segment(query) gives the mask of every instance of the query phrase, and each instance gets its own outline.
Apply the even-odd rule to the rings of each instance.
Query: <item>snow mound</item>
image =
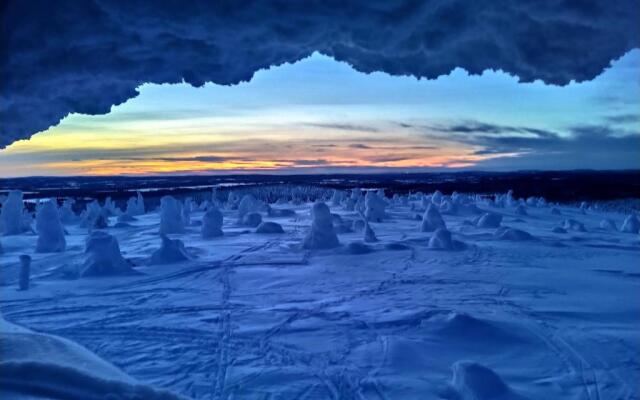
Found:
[[[312,222],[311,227],[302,244],[303,248],[310,249],[325,249],[337,247],[339,245],[339,241],[334,230],[332,218],[329,208],[324,202],[316,202],[312,207],[311,213],[312,215]]]
[[[125,212],[117,217],[117,222],[124,223],[137,221],[137,219],[129,213]]]
[[[36,245],[36,253],[62,252],[66,250],[66,243],[64,229],[60,220],[57,206],[54,200],[50,200],[39,205],[36,217],[36,228],[38,233],[38,237]]]
[[[182,207],[179,201],[171,196],[163,196],[161,199],[160,224],[160,234],[184,233],[185,230],[182,212]]]
[[[528,214],[528,213],[525,206],[521,204],[517,206],[514,212],[515,212],[515,215],[522,216],[527,216]]]
[[[281,225],[275,222],[270,221],[266,221],[259,224],[256,230],[256,233],[263,234],[280,234],[284,233],[284,231]]]
[[[83,265],[81,276],[105,276],[127,274],[132,272],[130,264],[122,257],[117,239],[113,236],[107,233],[100,231],[93,231],[87,240],[85,253],[89,254]]]
[[[17,235],[23,233],[23,193],[18,190],[13,190],[9,192],[7,199],[2,203],[2,208],[0,214],[0,224],[1,230],[4,235]]]
[[[460,400],[495,400],[522,399],[522,397],[515,394],[496,372],[485,366],[475,362],[463,360],[464,361],[458,361],[452,365],[453,376],[451,384],[458,393]]]
[[[561,211],[557,208],[556,209],[555,207],[551,209],[550,214],[555,215],[562,215]]]
[[[494,232],[494,237],[501,240],[518,241],[527,241],[534,240],[534,237],[529,233],[525,231],[518,229],[506,227],[500,227]]]
[[[607,218],[605,219],[603,219],[600,223],[600,227],[603,229],[611,231],[616,231],[618,230],[614,220]]]
[[[160,248],[153,252],[148,263],[151,265],[167,264],[190,260],[191,257],[186,250],[182,241],[178,239],[170,239],[165,234],[161,235],[162,243]]]
[[[450,231],[445,228],[438,228],[430,239],[428,245],[429,249],[446,250],[454,250],[454,245]]]
[[[48,334],[36,333],[24,328],[8,323],[0,317],[0,335],[2,339],[2,356],[0,360],[0,398],[18,400],[55,399],[128,399],[177,400],[182,398],[167,391],[161,390],[142,384],[80,345],[66,339]]]
[[[481,228],[496,228],[500,227],[502,220],[502,215],[493,213],[485,213],[478,219],[476,223],[476,227]]]
[[[633,214],[628,216],[627,216],[623,223],[621,230],[623,232],[630,233],[634,233],[636,234],[640,232],[640,222],[637,217]]]
[[[370,253],[372,251],[371,247],[362,242],[356,241],[352,242],[350,242],[346,247],[346,249],[347,253],[355,255]]]
[[[432,232],[440,228],[446,229],[446,225],[440,213],[435,205],[430,204],[424,214],[422,218],[422,222],[420,228],[421,232]]]
[[[251,212],[243,216],[242,223],[242,225],[251,227],[255,227],[259,226],[262,221],[262,217],[260,213],[255,212]]]
[[[222,225],[223,227],[223,215],[221,211],[215,206],[211,206],[205,213],[202,220],[201,235],[204,239],[223,236]]]
[[[558,226],[556,228],[555,226],[552,230],[553,233],[567,233],[567,230],[565,228]]]
[[[582,232],[586,232],[584,225],[580,222],[573,219],[565,219],[562,226],[564,229],[573,231]]]

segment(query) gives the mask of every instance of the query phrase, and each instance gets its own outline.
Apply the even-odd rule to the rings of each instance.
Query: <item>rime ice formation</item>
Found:
[[[374,232],[369,223],[365,221],[364,234],[364,242],[370,243],[373,242],[377,242],[378,240]]]
[[[79,216],[73,211],[73,207],[75,203],[75,199],[65,199],[62,205],[59,209],[60,220],[64,224],[73,224],[79,222]]]
[[[373,191],[368,191],[365,197],[365,217],[367,221],[374,222],[382,222],[385,217],[385,210],[386,204],[382,197],[377,193]]]
[[[160,233],[164,234],[183,233],[185,230],[182,213],[181,203],[171,196],[165,196],[161,198],[160,223]]]
[[[184,202],[181,213],[182,217],[183,224],[188,227],[191,223],[191,214],[193,207],[193,202],[191,198],[187,198]]]
[[[256,230],[256,233],[263,234],[279,234],[284,233],[284,231],[281,225],[275,222],[270,221],[266,221],[259,224]]]
[[[223,214],[218,208],[214,206],[210,206],[208,210],[205,213],[202,220],[201,234],[203,238],[208,239],[208,238],[219,237],[223,235],[222,227],[223,225]]]
[[[450,231],[445,228],[438,228],[434,233],[430,239],[428,245],[429,249],[446,250],[452,250],[454,247],[454,245]]]
[[[2,233],[5,235],[17,235],[22,233],[24,225],[23,222],[23,193],[18,190],[12,190],[3,204],[0,214],[0,225],[2,229]]]
[[[431,203],[439,207],[441,205],[444,195],[438,190],[436,190],[431,196]]]
[[[429,204],[427,209],[424,214],[422,218],[422,222],[420,228],[420,232],[432,232],[440,228],[446,228],[446,224],[443,219],[435,204]]]
[[[326,249],[336,247],[339,245],[339,241],[333,227],[333,223],[330,211],[327,205],[322,202],[316,202],[312,207],[311,213],[312,217],[312,221],[310,229],[303,241],[302,246],[307,249]]]
[[[39,205],[36,216],[36,228],[38,235],[36,246],[36,253],[62,252],[66,250],[66,242],[63,227],[58,214],[58,209],[55,200],[49,200]]]
[[[103,229],[108,227],[108,217],[104,209],[100,205],[96,199],[88,204],[85,210],[81,213],[80,220],[80,226],[84,228],[91,230],[96,229]]]
[[[241,201],[239,202],[238,209],[238,221],[240,224],[244,224],[244,217],[249,213],[257,211],[257,204],[256,206],[257,201],[254,196],[248,194],[243,196]]]
[[[119,275],[131,273],[132,269],[129,263],[121,256],[118,240],[113,236],[107,233],[100,231],[93,231],[87,239],[85,252],[87,256],[82,268],[81,275],[86,277],[91,276],[102,276]]]
[[[639,233],[640,229],[640,219],[639,221],[635,214],[630,214],[632,215],[627,216],[624,221],[622,226],[621,229],[622,232],[631,233],[635,233],[635,234]]]
[[[478,220],[476,224],[477,228],[497,228],[501,225],[502,219],[502,215],[493,213],[484,213]]]
[[[171,239],[161,233],[161,247],[153,252],[149,260],[149,264],[152,265],[167,264],[190,260],[191,257],[186,250],[182,241],[178,239]]]
[[[334,190],[333,193],[331,200],[331,204],[336,207],[341,205],[342,202],[344,197],[344,192],[340,191],[342,190]]]

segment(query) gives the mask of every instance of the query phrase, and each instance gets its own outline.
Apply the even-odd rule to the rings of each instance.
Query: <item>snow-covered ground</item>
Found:
[[[342,216],[342,225],[333,217],[340,246],[325,249],[304,244],[320,240],[326,231],[309,239],[312,203],[270,205],[274,209],[291,209],[296,215],[278,216],[262,212],[262,220],[280,223],[285,233],[257,233],[235,210],[221,205],[224,235],[203,239],[199,225],[205,211],[191,211],[183,233],[166,233],[168,239],[181,239],[186,260],[166,264],[149,261],[162,244],[159,211],[139,215],[125,226],[101,229],[117,238],[122,255],[134,266],[133,272],[118,276],[76,277],[86,261],[87,229],[79,224],[65,224],[66,251],[55,253],[36,253],[37,233],[2,236],[0,303],[4,319],[28,329],[76,342],[100,357],[106,366],[101,376],[113,369],[114,379],[131,380],[191,398],[286,399],[640,399],[640,243],[638,233],[620,232],[625,215],[585,208],[543,205],[497,207],[478,201],[477,209],[453,210],[437,198],[446,228],[451,234],[450,246],[434,243],[433,237],[448,241],[446,232],[423,227],[422,216],[432,197],[388,200],[382,222],[367,222],[375,234],[366,244],[363,223],[350,232],[345,228],[366,214],[348,205],[348,195],[325,202],[333,213]],[[32,256],[30,290],[17,291],[21,254]],[[486,227],[477,221],[484,211],[502,215],[501,228]],[[25,381],[22,376],[2,376],[0,382]],[[607,217],[615,222],[616,231],[600,225]],[[0,356],[3,370],[9,359],[6,346]],[[21,354],[22,359],[39,358],[27,348]],[[165,246],[181,246],[165,239]]]

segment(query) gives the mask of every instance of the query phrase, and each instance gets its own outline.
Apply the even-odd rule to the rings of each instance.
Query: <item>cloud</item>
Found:
[[[268,0],[253,3],[200,0],[155,2],[135,0],[125,2],[101,0],[5,0],[0,7],[0,122],[0,148],[56,124],[69,113],[102,114],[138,94],[136,88],[145,83],[176,83],[184,81],[197,87],[207,82],[228,85],[250,80],[257,70],[305,58],[316,51],[346,62],[361,72],[383,71],[390,74],[434,78],[460,67],[476,75],[488,69],[499,69],[517,76],[523,81],[541,80],[555,84],[593,79],[615,58],[640,45],[640,0],[614,1],[587,0],[545,1],[421,1],[359,0],[303,2]]]
[[[375,132],[379,132],[379,129],[369,126],[349,124],[335,123],[307,123],[304,125],[308,126],[320,128],[337,130],[350,131],[365,132],[369,132],[373,133]]]
[[[477,160],[473,162],[476,168],[534,169],[563,169],[600,168],[604,165],[613,169],[640,169],[640,131],[632,131],[599,124],[570,126],[562,133],[529,127],[509,126],[473,121],[464,121],[430,128],[433,132],[427,131],[424,135],[426,139],[442,139],[439,133],[446,132],[448,141],[479,148],[471,153],[475,156],[492,156],[485,160]]]
[[[353,143],[348,145],[349,148],[358,149],[371,149],[372,147],[368,145],[360,143]]]

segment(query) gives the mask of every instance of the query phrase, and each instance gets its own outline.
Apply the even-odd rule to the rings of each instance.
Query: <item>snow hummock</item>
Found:
[[[112,235],[102,231],[93,231],[87,239],[85,251],[88,255],[83,265],[81,276],[105,276],[127,274],[131,273],[132,269],[128,261],[123,258],[120,252],[118,240]]]
[[[284,231],[281,225],[275,222],[271,221],[266,221],[259,224],[256,230],[256,233],[263,234],[279,234],[284,233]]]
[[[162,400],[178,400],[182,398],[167,391],[158,389],[142,384],[79,344],[58,336],[35,332],[8,322],[0,315],[0,335],[2,339],[2,356],[0,360],[0,398],[16,400],[59,399],[137,399]]]
[[[2,208],[0,214],[0,226],[1,230],[4,235],[17,235],[23,233],[23,193],[18,190],[13,190],[9,192],[7,199],[2,203]]]
[[[496,228],[500,227],[502,220],[502,215],[494,213],[484,213],[478,220],[476,224],[477,228]]]
[[[438,228],[430,239],[428,245],[429,249],[446,250],[450,250],[454,249],[454,244],[452,238],[451,232],[445,228]]]
[[[313,204],[311,212],[312,220],[311,226],[308,233],[305,237],[302,244],[303,248],[310,249],[326,249],[336,247],[339,245],[339,240],[334,230],[332,217],[328,206],[322,202],[317,202]]]
[[[183,233],[185,229],[181,203],[172,196],[165,196],[161,198],[161,208],[160,215],[161,219],[160,224],[160,233],[165,234]]]
[[[223,235],[222,227],[223,225],[223,215],[221,211],[214,205],[210,205],[206,212],[204,214],[202,220],[201,233],[202,237],[206,239],[214,237],[219,237]]]
[[[172,239],[161,233],[161,247],[153,252],[150,258],[149,263],[150,265],[167,264],[190,260],[191,257],[186,250],[183,242],[178,239]]]
[[[250,212],[246,214],[245,214],[242,219],[241,225],[251,227],[257,227],[262,221],[262,217],[260,213],[256,212]]]
[[[422,232],[432,232],[440,228],[445,228],[446,230],[446,225],[440,213],[437,208],[434,204],[429,204],[428,207],[423,216],[421,225],[420,230]]]
[[[622,226],[621,229],[622,232],[630,233],[634,233],[636,234],[640,232],[640,221],[635,214],[630,214],[632,215],[627,216],[624,221]]]
[[[460,400],[510,400],[521,399],[521,396],[516,396],[505,382],[491,369],[485,366],[475,362],[463,360],[453,364],[452,368],[453,372],[452,385],[457,392]]]
[[[54,199],[39,204],[36,215],[36,229],[38,234],[38,238],[36,246],[36,253],[62,252],[66,250],[66,241],[63,227],[59,217],[57,205]]]
[[[507,227],[502,226],[498,228],[494,234],[494,237],[501,240],[522,241],[528,240],[532,240],[535,238],[531,234],[525,231],[519,229]]]
[[[575,231],[580,232],[586,232],[586,229],[583,223],[573,219],[565,219],[563,222],[562,227],[567,230]]]
[[[613,231],[618,231],[615,221],[610,218],[606,218],[601,220],[600,225],[601,228],[606,230]]]

